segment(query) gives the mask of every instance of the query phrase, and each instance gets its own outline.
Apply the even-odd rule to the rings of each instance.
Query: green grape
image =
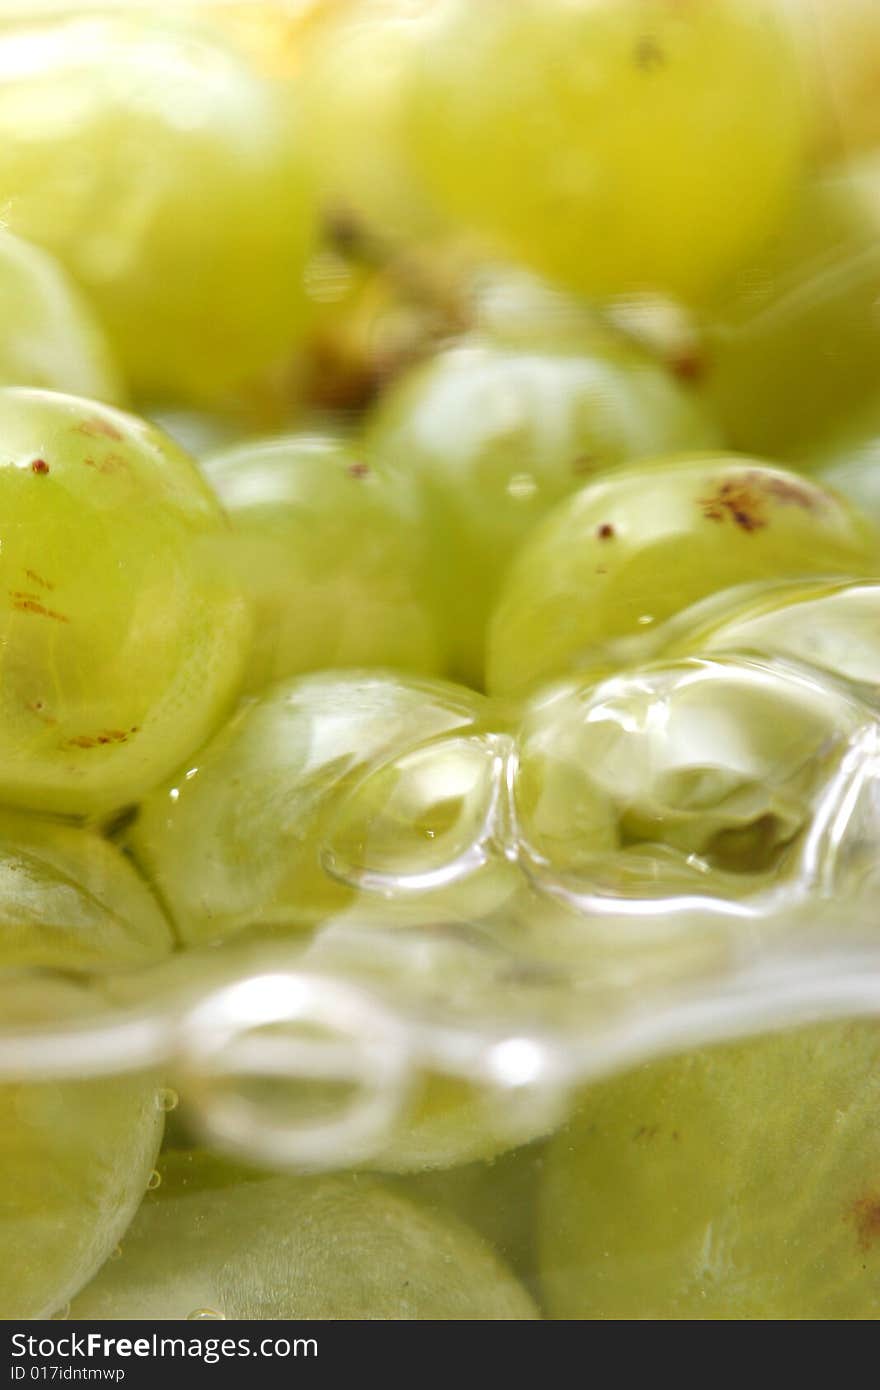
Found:
[[[832,688],[792,671],[750,661],[695,659],[647,667],[595,686],[570,683],[540,693],[527,706],[519,741],[520,763],[516,790],[518,835],[538,877],[615,896],[653,898],[691,892],[733,899],[763,886],[796,861],[799,838],[812,823],[814,806],[848,746],[848,741],[868,721],[867,711]]]
[[[111,843],[88,831],[37,819],[0,813],[0,958],[4,966],[37,967],[84,971],[124,970],[150,964],[171,952],[171,932],[156,902],[127,859]]]
[[[576,1120],[552,1142],[546,1159],[540,1223],[542,1282],[549,1314],[559,1319],[795,1320],[876,1318],[880,1307],[877,1176],[880,1155],[876,1118],[880,1094],[880,1033],[873,1022],[818,1027],[711,1049],[645,1065],[589,1088]]]
[[[7,1320],[47,1318],[62,1307],[97,1271],[122,1237],[146,1190],[161,1138],[162,1118],[156,1081],[144,1075],[61,1081],[2,1081],[0,1092],[0,1317]],[[10,972],[0,980],[0,1025],[3,1029],[89,1022],[97,1002],[94,991],[52,974],[27,976]]]
[[[320,924],[292,968],[347,982],[381,1002],[392,1014],[399,1011],[427,1020],[437,1016],[468,1031],[490,1019],[496,1028],[522,1029],[524,1018],[556,1019],[560,990],[516,955],[518,933],[512,916],[519,897],[511,893],[493,921],[489,915],[480,920],[476,909],[465,923],[423,909],[418,923],[389,925],[389,905],[378,922],[357,909]],[[524,1102],[513,1114],[506,1095],[467,1078],[428,1069],[419,1073],[397,1116],[362,1165],[391,1175],[436,1172],[480,1160],[490,1160],[549,1132],[558,1117],[539,1103]]]
[[[784,658],[858,685],[868,700],[874,700],[880,684],[880,582],[854,583],[837,582],[820,584],[787,583],[750,586],[713,598],[688,610],[670,624],[662,649],[665,658],[687,653],[711,654],[736,652],[774,659]]]
[[[508,1264],[530,1290],[536,1281],[535,1229],[538,1191],[543,1172],[545,1145],[539,1141],[487,1162],[470,1163],[464,1166],[417,1174],[400,1179],[400,1189],[428,1210],[441,1214],[449,1211],[476,1231]]]
[[[0,302],[3,308],[3,324],[0,333],[0,384],[47,387],[113,403],[118,402],[124,391],[104,336],[77,288],[50,255],[9,232],[0,229]]]
[[[159,432],[136,418],[76,397],[8,387],[0,392],[0,431],[5,455],[0,477],[3,520],[0,568],[3,590],[2,697],[0,701],[0,798],[9,804],[75,815],[93,815],[113,810],[143,794],[207,736],[233,696],[241,673],[248,626],[244,602],[222,570],[220,551],[228,533],[220,507],[190,460]]]
[[[732,447],[801,463],[808,460],[818,438],[847,423],[851,414],[876,394],[876,364],[880,342],[880,324],[875,307],[880,291],[880,163],[877,157],[833,168],[806,185],[787,223],[724,288],[706,312],[706,392]]]
[[[488,645],[488,688],[503,694],[517,693],[540,681],[584,667],[624,664],[640,651],[647,630],[712,592],[750,581],[817,575],[872,575],[880,562],[880,541],[872,526],[834,495],[789,472],[740,456],[707,456],[661,460],[599,478],[555,510],[521,548],[510,570],[490,625]]]
[[[359,1176],[257,1178],[226,1167],[202,1153],[167,1155],[162,1164],[162,1185],[149,1194],[123,1243],[121,1257],[105,1268],[71,1305],[73,1320],[117,1319],[147,1320],[210,1317],[234,1319],[407,1320],[528,1320],[539,1316],[530,1298],[486,1244],[454,1218],[437,1216],[375,1181]]]
[[[851,414],[842,428],[832,431],[824,438],[815,442],[808,456],[809,465],[823,485],[845,497],[853,506],[861,510],[876,523],[880,525],[880,409],[874,399],[864,408]]]
[[[784,208],[799,170],[803,117],[796,50],[787,28],[765,0],[593,0],[581,4],[565,0],[449,1],[436,7],[425,29],[407,103],[409,143],[414,164],[441,206],[527,264],[589,294],[657,288],[689,298],[701,295],[770,231]]]
[[[450,675],[474,685],[482,684],[486,624],[507,565],[522,540],[552,505],[573,492],[598,470],[643,456],[675,450],[713,447],[719,442],[716,430],[694,397],[658,366],[631,349],[611,345],[594,332],[579,347],[511,346],[475,339],[442,353],[400,381],[380,402],[366,429],[363,448],[399,493],[411,492],[424,519],[423,586],[438,621]]]
[[[318,5],[315,17],[303,26],[301,84],[304,118],[309,134],[308,146],[319,191],[328,204],[360,212],[385,231],[408,238],[432,231],[439,219],[428,203],[408,163],[404,131],[406,82],[412,65],[420,13],[426,11],[432,0],[345,0],[341,3]]]
[[[377,477],[346,442],[328,435],[299,434],[263,443],[245,443],[205,460],[204,470],[233,522],[233,552],[255,614],[254,641],[248,662],[247,683],[251,690],[296,673],[332,667],[383,666],[428,672],[437,667],[433,626],[413,587],[419,539],[410,518],[385,480]]]
[[[372,886],[380,915],[393,913],[395,895],[420,915],[456,893],[455,872],[444,897],[449,868],[472,851],[492,793],[495,756],[486,732],[489,704],[471,692],[441,683],[367,672],[311,675],[280,684],[245,705],[181,773],[145,799],[129,840],[135,858],[158,888],[184,941],[195,944],[223,938],[245,927],[316,921],[351,904],[359,886]],[[481,875],[461,886],[468,909],[476,909],[483,886]],[[495,870],[488,866],[487,898],[495,900]]]
[[[223,395],[283,355],[299,329],[304,303],[302,276],[312,232],[296,117],[287,85],[265,79],[243,55],[213,32],[169,15],[119,14],[66,17],[0,31],[0,201],[9,228],[51,250],[90,295],[131,383],[140,393],[206,400]]]

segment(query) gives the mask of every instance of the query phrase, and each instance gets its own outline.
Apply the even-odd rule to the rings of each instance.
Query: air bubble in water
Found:
[[[168,1113],[176,1109],[179,1102],[179,1097],[177,1092],[170,1088],[162,1088],[157,1095],[157,1108],[164,1112]]]
[[[161,1185],[162,1180],[161,1173],[155,1169],[150,1174],[147,1183],[147,1190],[154,1191]]]
[[[217,1310],[209,1308],[198,1308],[188,1314],[186,1320],[226,1320],[225,1314]]]

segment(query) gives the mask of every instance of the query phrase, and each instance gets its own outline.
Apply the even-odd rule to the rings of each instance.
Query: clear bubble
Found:
[[[179,1095],[174,1089],[168,1088],[162,1088],[157,1094],[156,1102],[157,1108],[166,1113],[171,1112],[176,1109],[179,1103]]]
[[[188,1314],[186,1320],[226,1320],[226,1315],[217,1310],[209,1308],[198,1308]]]
[[[152,1191],[156,1190],[161,1185],[162,1179],[161,1173],[155,1169],[150,1174],[147,1183],[147,1190]]]

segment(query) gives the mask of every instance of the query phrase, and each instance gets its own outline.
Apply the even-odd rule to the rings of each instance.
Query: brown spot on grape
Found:
[[[656,1137],[659,1132],[659,1125],[641,1125],[635,1132],[633,1136],[634,1141],[649,1141]]]
[[[855,1225],[859,1245],[862,1250],[869,1250],[880,1238],[880,1196],[867,1196],[854,1203],[851,1214]]]
[[[728,515],[738,527],[747,532],[753,532],[768,525],[767,504],[795,505],[810,511],[816,510],[823,501],[822,492],[806,483],[753,469],[727,479],[719,485],[714,495],[698,500],[704,516],[712,521],[721,521]]]
[[[573,473],[578,476],[590,476],[600,468],[600,463],[594,454],[584,453],[577,456],[573,461],[571,467]]]
[[[127,461],[119,454],[110,454],[100,460],[89,457],[84,459],[84,464],[94,469],[104,475],[110,475],[121,471],[127,468]]]
[[[96,416],[87,418],[74,427],[79,433],[92,437],[104,437],[118,440],[124,438],[122,433],[112,422]]]
[[[20,611],[48,617],[59,622],[69,623],[70,619],[64,614],[46,607],[34,597],[18,593],[12,594],[13,602],[13,607]]]
[[[79,735],[67,740],[65,746],[87,749],[110,744],[118,744],[126,742],[129,736],[124,730],[101,730],[96,735],[87,734]]]
[[[684,349],[669,358],[669,367],[676,378],[687,383],[694,383],[704,379],[706,368],[705,356],[695,349]]]
[[[43,588],[50,591],[54,589],[56,585],[31,569],[25,569],[24,574],[34,582]]]
[[[634,52],[635,64],[644,71],[651,71],[664,66],[666,61],[665,53],[655,36],[648,34],[641,37],[636,44]]]
[[[347,470],[349,476],[356,479],[361,479],[367,477],[370,472],[369,465],[364,462],[358,461],[350,465]]]
[[[730,517],[738,527],[749,534],[767,525],[764,507],[765,501],[762,475],[750,472],[722,482],[713,496],[697,500],[706,518],[716,522],[724,520],[725,515]]]
[[[603,541],[613,539],[616,534],[615,527],[610,523],[603,523],[597,528],[596,535],[598,539]]]
[[[50,471],[50,467],[47,461],[42,458],[37,458],[32,461],[31,466],[32,471],[38,475],[47,475]]]

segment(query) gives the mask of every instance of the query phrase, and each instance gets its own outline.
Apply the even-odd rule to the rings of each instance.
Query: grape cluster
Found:
[[[145,7],[103,4],[0,16],[0,973],[0,1318],[868,1319],[880,1316],[876,1022],[796,1008],[754,1012],[747,1037],[711,1013],[741,966],[777,949],[806,961],[821,927],[837,943],[874,912],[880,832],[880,317],[880,24],[873,0],[284,0]]]

